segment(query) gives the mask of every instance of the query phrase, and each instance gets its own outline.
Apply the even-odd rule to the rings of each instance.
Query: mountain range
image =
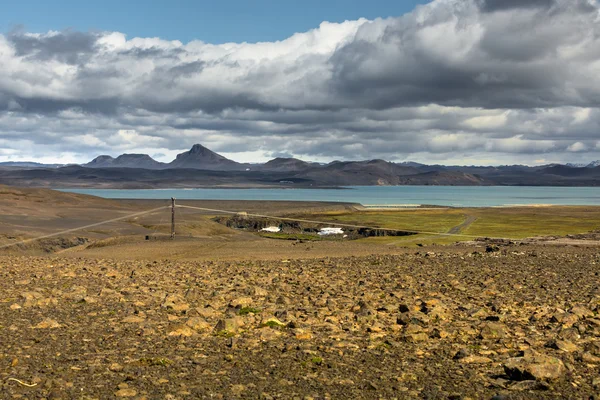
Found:
[[[286,186],[303,187],[335,187],[357,185],[453,185],[460,186],[509,185],[548,186],[600,186],[600,162],[596,161],[585,165],[555,164],[531,167],[522,165],[499,166],[493,167],[428,165],[412,162],[395,163],[377,159],[364,161],[336,161],[326,164],[312,163],[293,158],[276,158],[263,164],[238,163],[214,152],[197,143],[188,151],[182,153],[169,163],[158,162],[146,154],[124,154],[114,158],[107,155],[102,155],[83,165],[52,165],[23,162],[0,163],[0,183],[19,186],[130,188],[201,187],[278,187]]]

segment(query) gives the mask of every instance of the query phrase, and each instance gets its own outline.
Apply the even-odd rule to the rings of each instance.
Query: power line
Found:
[[[36,241],[65,234],[74,232],[98,226],[113,222],[116,222],[125,219],[152,213],[162,210],[166,208],[171,208],[168,206],[161,207],[120,217],[104,221],[83,226],[62,231],[25,240],[0,246],[0,249],[11,247],[16,245],[25,244]]]
[[[417,234],[438,235],[440,236],[476,238],[480,238],[482,235],[471,235],[452,233],[431,232],[401,229],[383,228],[340,223],[333,221],[320,221],[292,218],[246,213],[244,211],[244,215],[260,218],[274,219],[286,221],[311,223],[325,225],[337,225],[335,226],[363,229],[374,229],[384,231],[391,231],[395,232],[399,231]],[[233,214],[238,214],[243,213],[238,211],[221,210],[181,205],[177,205],[176,207],[185,208],[218,213]],[[504,238],[489,238],[492,239],[506,239]]]

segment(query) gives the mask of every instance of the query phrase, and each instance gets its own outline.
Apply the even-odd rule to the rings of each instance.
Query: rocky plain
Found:
[[[90,399],[123,398],[141,399],[234,398],[291,399],[463,399],[600,398],[600,255],[594,247],[513,245],[496,247],[479,246],[439,248],[433,251],[407,249],[403,254],[290,260],[242,261],[113,260],[106,258],[0,256],[0,392],[3,399]]]

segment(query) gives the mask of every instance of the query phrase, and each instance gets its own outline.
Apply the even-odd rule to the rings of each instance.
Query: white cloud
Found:
[[[400,18],[323,23],[319,27],[276,42],[211,44],[198,41],[185,43],[154,38],[128,38],[120,32],[84,32],[12,33],[0,35],[0,140],[5,140],[0,161],[9,157],[29,159],[64,155],[85,162],[99,153],[144,152],[161,155],[163,162],[198,142],[240,161],[285,153],[312,160],[375,158],[404,161],[408,156],[420,157],[420,161],[448,159],[498,163],[521,159],[571,160],[572,153],[596,150],[600,132],[600,29],[597,3],[580,0],[544,0],[499,3],[495,0],[436,0]]]
[[[588,149],[586,145],[584,143],[580,142],[576,142],[567,147],[567,151],[572,152],[582,152],[587,150]]]

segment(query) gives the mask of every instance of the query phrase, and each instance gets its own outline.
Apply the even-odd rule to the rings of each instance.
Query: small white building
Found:
[[[344,233],[342,229],[343,228],[322,228],[318,233],[318,235],[322,236],[337,235],[343,235]]]
[[[260,230],[263,232],[278,233],[282,230],[278,227],[274,226],[269,226],[271,227],[267,227]]]

